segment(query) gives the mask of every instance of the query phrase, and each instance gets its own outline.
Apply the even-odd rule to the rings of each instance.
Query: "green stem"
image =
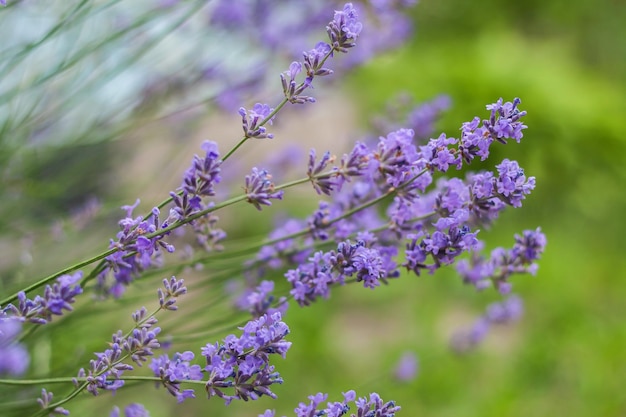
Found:
[[[32,284],[23,289],[23,292],[27,293],[40,287],[54,280],[62,275],[67,274],[104,258],[118,251],[120,249],[113,248],[99,254],[91,258],[85,260],[59,271]],[[5,306],[18,298],[18,293],[16,293],[0,301],[0,305]]]

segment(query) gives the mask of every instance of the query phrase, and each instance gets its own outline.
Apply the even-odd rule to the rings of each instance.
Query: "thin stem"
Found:
[[[48,410],[52,410],[65,404],[74,398],[88,386],[87,377],[80,378],[75,378],[76,381],[84,382],[66,397],[53,404],[51,404],[46,408],[42,410],[42,416]],[[134,330],[141,327],[141,325],[157,314],[158,312],[162,310],[162,306],[159,306],[154,312],[148,315],[142,320],[136,323],[134,327],[125,334],[124,338],[128,338]],[[116,365],[123,362],[130,357],[131,357],[134,352],[129,352],[116,361],[112,363],[105,369],[95,375],[97,377],[107,372]],[[117,379],[128,379],[123,377]]]
[[[67,274],[104,258],[118,251],[120,249],[113,248],[99,254],[91,258],[85,260],[61,270],[30,285],[23,289],[23,292],[27,293],[40,287],[54,280],[62,275]],[[16,300],[19,293],[16,293],[0,301],[0,305],[6,305]]]

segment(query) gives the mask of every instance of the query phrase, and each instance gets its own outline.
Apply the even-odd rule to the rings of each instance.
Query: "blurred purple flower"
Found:
[[[405,352],[401,357],[399,361],[396,366],[394,374],[395,378],[400,381],[405,382],[409,382],[415,379],[417,375],[418,371],[418,361],[417,357],[414,352]]]
[[[24,346],[16,341],[21,332],[22,324],[19,318],[5,316],[0,318],[0,375],[6,374],[16,376],[23,375],[28,369],[30,358],[28,352]]]

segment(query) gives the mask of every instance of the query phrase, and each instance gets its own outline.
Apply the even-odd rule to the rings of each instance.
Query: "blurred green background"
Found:
[[[507,101],[519,96],[528,115],[523,143],[495,147],[492,161],[514,158],[537,180],[537,188],[520,209],[506,212],[493,229],[480,232],[490,246],[511,246],[513,233],[541,226],[549,241],[537,276],[516,277],[513,288],[525,299],[526,316],[509,328],[496,328],[474,352],[458,357],[447,348],[452,331],[471,322],[495,296],[491,293],[477,293],[462,284],[452,270],[418,278],[409,275],[373,292],[350,286],[335,291],[331,299],[304,309],[291,306],[286,319],[292,330],[293,347],[285,361],[275,363],[287,383],[275,390],[280,400],[235,404],[226,409],[219,401],[200,398],[181,407],[163,393],[139,385],[114,397],[87,398],[71,410],[88,409],[92,415],[107,415],[112,405],[135,401],[145,402],[154,417],[177,415],[254,416],[271,407],[288,416],[299,401],[318,391],[329,392],[332,400],[340,399],[340,392],[355,388],[359,394],[375,391],[402,406],[402,416],[526,416],[531,415],[626,416],[626,258],[624,254],[626,199],[626,3],[617,1],[509,1],[422,0],[414,10],[416,34],[409,44],[350,74],[343,93],[353,98],[359,130],[396,92],[407,91],[424,101],[444,92],[452,98],[452,106],[437,127],[454,137],[461,123],[484,113],[484,105],[502,97]],[[102,142],[37,153],[22,172],[29,185],[22,199],[4,199],[2,248],[14,258],[28,246],[36,260],[63,255],[69,260],[81,258],[101,247],[103,225],[111,227],[119,214],[114,206],[131,202],[140,191],[146,206],[160,200],[165,184],[151,182],[150,167],[138,169],[149,173],[128,187],[107,170],[133,163],[126,151],[151,149],[156,136],[178,135],[183,143],[193,143],[198,134],[181,133],[179,127],[163,130],[141,127],[119,143]],[[116,325],[112,315],[78,317],[69,336],[44,330],[41,340],[52,339],[58,350],[46,353],[43,342],[34,354],[35,362],[53,358],[60,369],[77,367],[63,353],[72,351],[72,336],[85,340],[84,358],[101,347]],[[87,194],[98,194],[105,206],[95,226],[69,235],[62,245],[41,237],[33,247],[22,237],[49,223]],[[414,383],[398,383],[391,378],[396,362],[405,351],[417,352],[420,372]],[[13,266],[6,258],[2,263],[4,276],[27,280],[57,263]],[[212,322],[217,314],[205,299],[196,299],[195,318]],[[106,304],[99,312],[116,310],[120,321],[136,308],[131,299],[126,305]],[[238,232],[262,222],[250,210],[228,216],[243,219]],[[103,173],[86,183],[80,172],[97,161]],[[179,174],[190,157],[186,153],[169,162]],[[295,210],[305,214],[315,202],[300,200]],[[81,247],[68,249],[67,243],[80,235]],[[15,200],[25,204],[22,215],[15,213]],[[146,282],[132,294],[155,289]],[[260,219],[272,220],[271,212]]]

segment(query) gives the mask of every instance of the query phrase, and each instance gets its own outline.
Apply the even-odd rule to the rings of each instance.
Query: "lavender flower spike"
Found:
[[[362,29],[362,24],[358,19],[358,15],[352,3],[346,3],[342,11],[336,11],[333,20],[327,25],[327,30],[333,49],[338,51],[345,52],[356,45],[356,41]]]
[[[274,110],[266,104],[256,103],[250,111],[242,107],[238,110],[242,118],[242,126],[246,137],[260,139],[267,138],[272,139],[275,135],[267,133],[266,127],[262,126],[266,123],[271,125],[274,118],[274,116],[267,120],[266,120]]]
[[[75,301],[74,297],[78,295],[82,294],[83,290],[78,282],[82,279],[82,272],[78,271],[72,275],[61,275],[52,286],[46,285],[43,296],[37,296],[33,299],[28,299],[23,291],[18,294],[18,306],[10,304],[3,310],[17,317],[21,317],[27,321],[37,324],[45,324],[51,321],[53,315],[63,315],[63,310],[70,311],[74,310],[71,305]]]
[[[247,197],[247,201],[255,206],[260,212],[261,208],[261,205],[271,206],[271,199],[277,199],[282,200],[283,194],[283,190],[277,191],[274,190],[274,185],[271,181],[271,175],[265,170],[260,170],[255,167],[252,170],[252,174],[245,177],[245,192]]]
[[[215,194],[214,185],[221,181],[220,170],[221,161],[217,143],[210,141],[206,141],[202,144],[202,148],[205,152],[205,157],[200,157],[195,154],[191,167],[185,172],[181,188],[189,194],[193,196],[212,196]],[[181,203],[175,205],[179,208]]]
[[[330,152],[326,151],[317,164],[315,163],[316,155],[315,149],[311,149],[308,163],[307,174],[315,190],[318,194],[322,194],[330,195],[330,192],[337,187],[337,182],[334,175],[318,176],[320,174],[325,170],[329,163],[334,163],[335,157],[330,155]],[[333,168],[333,171],[337,171],[337,168]]]
[[[355,391],[351,390],[343,393],[344,401],[328,402],[325,407],[321,404],[326,401],[329,395],[322,393],[308,396],[309,403],[301,402],[294,411],[297,417],[317,417],[321,416],[332,417],[340,417],[348,414],[351,408],[347,403],[353,403],[356,407],[356,412],[349,415],[352,417],[393,417],[400,407],[395,405],[394,401],[384,402],[377,393],[370,393],[369,399],[362,397],[357,399]],[[271,410],[267,410],[258,417],[275,417],[275,411]]]

